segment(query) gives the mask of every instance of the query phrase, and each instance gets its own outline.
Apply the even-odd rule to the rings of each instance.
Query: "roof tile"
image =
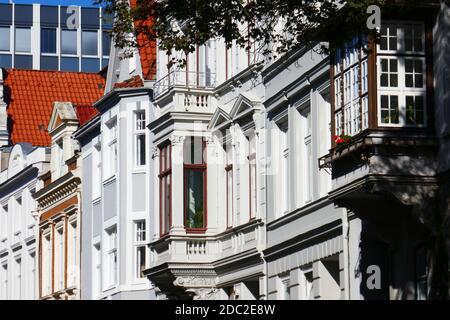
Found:
[[[93,73],[84,73],[53,71],[27,70],[7,69],[4,85],[7,89],[6,101],[8,105],[8,116],[10,120],[10,137],[13,144],[21,142],[28,142],[35,146],[49,146],[51,141],[50,137],[47,131],[47,126],[50,119],[53,107],[53,103],[57,101],[64,102],[71,102],[75,105],[91,105],[103,95],[105,80],[101,75]],[[89,111],[83,110],[82,120],[85,121],[89,115]]]

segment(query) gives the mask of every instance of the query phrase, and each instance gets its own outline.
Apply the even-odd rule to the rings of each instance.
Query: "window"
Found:
[[[160,172],[159,176],[160,186],[160,234],[161,236],[168,233],[170,229],[171,221],[171,203],[172,199],[171,178],[172,171],[171,162],[171,147],[170,143],[160,147]]]
[[[56,56],[41,56],[40,61],[40,69],[43,70],[58,70],[58,57]]]
[[[107,235],[107,249],[106,253],[107,259],[107,266],[106,264],[107,269],[105,274],[106,276],[106,287],[113,287],[117,282],[117,230],[115,225],[106,231]]]
[[[0,278],[1,284],[0,299],[3,300],[8,300],[8,293],[9,289],[8,282],[8,265],[7,263],[3,263],[0,270],[1,272],[1,276]]]
[[[84,55],[97,56],[98,54],[98,46],[97,31],[91,31],[83,30],[82,33],[82,54]]]
[[[427,282],[428,274],[427,251],[425,246],[421,246],[416,250],[415,257],[415,286],[416,300],[427,300],[428,294],[428,287]]]
[[[417,23],[398,23],[382,27],[382,41],[379,46],[378,56],[377,60],[378,66],[378,110],[379,125],[384,126],[411,126],[420,127],[426,125],[426,84],[425,80],[426,68],[424,45],[425,37],[423,24]]]
[[[290,300],[291,298],[291,292],[289,275],[285,275],[287,276],[281,276],[280,279],[280,284],[281,286],[279,294],[280,300]]]
[[[66,57],[61,57],[61,65],[60,67],[61,71],[70,71],[75,72],[79,71],[79,60],[78,58]]]
[[[62,290],[64,287],[64,236],[64,232],[62,224],[56,229],[55,240],[55,274],[54,272],[55,278],[55,287],[56,291]]]
[[[135,166],[144,166],[146,163],[146,137],[145,128],[146,123],[145,110],[140,110],[135,112],[135,133],[134,131],[135,139]]]
[[[102,52],[103,56],[108,56],[110,55],[111,37],[110,32],[106,31],[103,31],[102,36]]]
[[[135,277],[138,278],[144,278],[143,271],[145,270],[146,264],[146,220],[139,220],[134,222],[135,226],[135,270],[136,270]]]
[[[0,54],[0,67],[7,68],[11,68],[12,66],[12,55],[2,54]]]
[[[81,63],[81,71],[84,72],[90,72],[90,73],[94,72],[98,72],[98,71],[100,67],[100,60],[96,58],[82,58]]]
[[[94,298],[98,299],[100,297],[101,287],[101,250],[99,242],[98,244],[93,245],[93,283],[92,287],[93,293],[92,293]]]
[[[44,235],[43,242],[43,264],[42,281],[43,289],[42,287],[43,296],[50,294],[52,291],[52,248],[51,235],[49,231],[48,233]]]
[[[226,152],[226,164],[225,168],[226,182],[226,198],[227,224],[227,228],[231,228],[233,225],[233,216],[234,207],[233,202],[234,198],[233,175],[233,166],[232,151],[232,147],[230,143],[225,146]],[[234,223],[238,223],[237,221]]]
[[[102,164],[101,159],[101,143],[99,142],[94,145],[93,154],[93,177],[92,181],[93,185],[93,192],[92,190],[93,195],[93,199],[97,199],[101,194],[101,168]]]
[[[249,208],[250,220],[256,217],[257,209],[257,178],[256,155],[256,137],[253,133],[250,137],[248,149],[249,173]]]
[[[14,295],[16,300],[20,300],[22,297],[22,261],[21,257],[16,257],[15,259],[15,263],[14,290]]]
[[[22,199],[21,197],[17,197],[15,200],[14,217],[13,216],[14,224],[14,228],[13,230],[16,235],[21,230],[22,216]]]
[[[313,171],[314,167],[312,151],[311,113],[309,104],[304,108],[300,112],[302,116],[302,120],[304,129],[303,142],[304,144],[305,156],[303,157],[305,165],[303,174],[305,183],[304,182],[305,190],[305,203],[312,201],[313,195]]]
[[[398,35],[398,31],[397,26],[393,25],[383,25],[381,29],[380,49],[384,51],[397,51]]]
[[[56,177],[60,177],[64,172],[65,161],[64,160],[64,153],[63,144],[62,140],[55,143],[55,154],[56,164],[55,171]]]
[[[365,40],[357,37],[345,45],[345,50],[338,50],[335,56],[334,65],[334,79],[332,83],[334,88],[334,105],[335,135],[354,135],[368,127],[368,107],[363,105],[366,103],[368,95],[368,62],[364,47]],[[364,113],[364,107],[367,107],[367,114]]]
[[[62,30],[61,33],[61,53],[64,54],[73,55],[77,55],[77,31],[75,30]]]
[[[69,244],[67,250],[67,260],[68,258],[67,264],[68,268],[67,273],[67,286],[70,287],[76,284],[78,270],[77,251],[78,246],[77,229],[77,221],[73,221],[68,224],[68,234],[67,236]]]
[[[56,29],[54,28],[42,28],[41,31],[41,53],[52,54],[56,54]]]
[[[185,218],[185,227],[191,231],[200,231],[206,229],[206,163],[204,158],[205,142],[202,137],[186,137],[183,148],[184,148],[184,184],[185,192],[184,196]]]
[[[108,161],[106,164],[107,171],[106,178],[108,178],[116,174],[117,166],[117,119],[113,118],[106,124],[107,130],[106,135],[107,133],[107,156],[106,160]]]
[[[14,67],[20,69],[32,69],[33,65],[32,60],[32,56],[30,55],[19,55],[15,54],[14,57]]]
[[[10,27],[2,26],[0,28],[0,39],[2,39],[2,41],[0,41],[0,51],[10,51]]]
[[[278,176],[280,185],[280,191],[279,196],[281,197],[280,208],[280,214],[286,214],[289,209],[289,146],[288,142],[289,131],[288,120],[284,119],[281,123],[278,123],[279,133],[279,147],[281,152],[281,156]]]
[[[310,267],[308,270],[302,270],[301,272],[301,276],[299,280],[300,294],[300,300],[312,300],[314,299],[313,292],[313,273]]]
[[[16,28],[15,31],[15,51],[18,52],[30,53],[31,51],[31,29],[29,28]]]
[[[0,213],[1,214],[0,218],[0,241],[4,240],[3,239],[8,237],[8,231],[9,233],[8,226],[8,206],[6,203],[3,207],[2,205],[2,209]],[[4,248],[0,248],[0,250],[2,249]]]
[[[29,271],[30,278],[29,282],[28,280],[29,290],[28,295],[30,296],[27,298],[32,300],[35,299],[35,292],[36,276],[35,257],[35,252],[31,252],[29,255],[29,267],[30,273]]]

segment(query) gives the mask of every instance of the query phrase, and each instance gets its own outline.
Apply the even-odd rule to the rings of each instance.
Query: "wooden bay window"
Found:
[[[357,37],[336,52],[331,72],[332,114],[333,136],[349,135],[353,136],[369,128],[387,128],[398,127],[425,128],[428,122],[427,113],[429,99],[427,99],[427,82],[430,70],[427,46],[428,40],[425,24],[419,21],[398,21],[392,22],[384,22],[380,31],[380,39],[378,44],[373,40],[365,40],[361,37]]]

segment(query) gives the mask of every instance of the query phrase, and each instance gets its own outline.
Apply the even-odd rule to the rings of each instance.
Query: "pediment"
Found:
[[[70,121],[76,121],[78,120],[73,106],[72,103],[68,102],[55,102],[53,106],[52,117],[51,115],[50,121],[48,127],[48,132],[52,132],[53,130],[57,128],[65,122]]]
[[[230,117],[233,121],[234,120],[243,116],[249,112],[251,112],[255,110],[259,110],[261,102],[260,99],[251,93],[247,92],[243,92],[245,93],[240,93],[232,108],[230,112]]]
[[[224,110],[222,108],[218,107],[214,113],[212,117],[208,126],[209,129],[218,129],[231,122],[229,114]]]

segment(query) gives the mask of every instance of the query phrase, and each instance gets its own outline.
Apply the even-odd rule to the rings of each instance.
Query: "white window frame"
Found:
[[[133,112],[134,128],[134,164],[135,168],[142,168],[146,166],[147,162],[147,149],[144,150],[143,159],[141,158],[141,153],[139,141],[140,137],[144,137],[144,148],[146,148],[147,141],[146,132],[145,128],[146,128],[146,109],[140,109]],[[143,119],[139,119],[139,115],[143,115]]]
[[[106,122],[106,127],[107,131],[106,133],[107,137],[106,141],[107,145],[105,150],[107,154],[106,159],[107,161],[103,162],[105,166],[106,170],[106,179],[109,179],[117,174],[118,164],[118,145],[117,141],[118,127],[117,118],[116,116]]]
[[[55,291],[63,290],[65,286],[64,279],[65,269],[64,271],[65,261],[65,233],[64,222],[62,221],[55,226],[55,253],[54,257],[55,265],[55,270],[54,274],[55,280]]]
[[[106,232],[107,249],[105,253],[106,255],[106,259],[107,263],[105,265],[106,270],[105,275],[105,286],[104,284],[106,290],[114,288],[117,284],[118,263],[117,246],[117,225],[114,225],[104,231]]]
[[[428,122],[427,113],[426,63],[425,31],[424,23],[413,21],[406,21],[396,22],[388,21],[383,25],[396,26],[397,30],[397,51],[393,50],[381,50],[381,44],[377,44],[377,81],[378,95],[377,104],[378,126],[383,127],[408,127],[421,128],[426,127]],[[423,76],[423,88],[407,88],[405,78],[406,74],[405,69],[405,60],[422,60]],[[383,123],[381,116],[381,95],[398,96],[399,112],[399,123]],[[407,124],[406,117],[406,96],[418,96],[423,95],[423,124]],[[381,87],[381,59],[397,59],[398,63],[398,87]],[[421,27],[422,33],[422,51],[405,51],[405,26],[417,26]]]
[[[141,251],[140,253],[141,248],[144,248],[144,263],[145,261],[144,269],[146,268],[147,262],[147,242],[148,234],[147,221],[144,219],[133,220],[134,240],[133,244],[134,248],[134,278],[137,280],[145,279],[145,276],[141,275],[142,270],[140,270],[140,266],[139,262],[141,257]],[[139,230],[139,224],[142,224],[144,228]]]

